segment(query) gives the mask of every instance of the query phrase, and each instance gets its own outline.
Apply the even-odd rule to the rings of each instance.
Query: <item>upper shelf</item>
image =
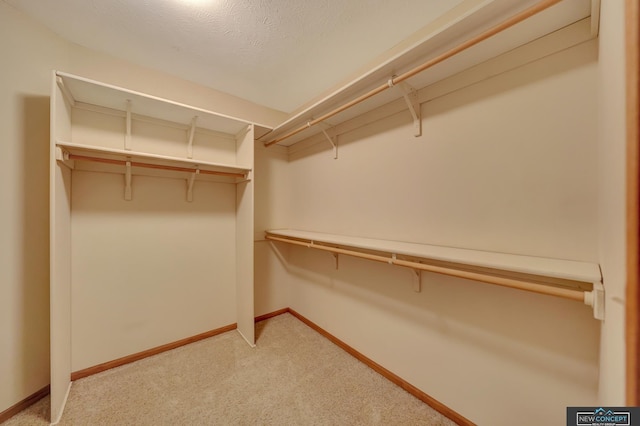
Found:
[[[361,249],[407,256],[497,270],[586,283],[600,283],[602,279],[598,263],[592,263],[501,253],[413,243],[328,234],[308,231],[284,229],[285,230],[269,230],[266,234],[347,247],[353,247]]]
[[[121,111],[126,111],[127,101],[131,101],[131,113],[187,125],[191,123],[192,119],[197,116],[197,127],[233,135],[237,134],[244,130],[251,122],[196,107],[111,85],[62,72],[55,72],[64,88],[65,96],[70,97],[72,103],[77,102],[109,108]],[[269,130],[269,126],[257,125],[256,136],[260,136]]]
[[[592,17],[589,38],[597,35],[599,0],[489,0],[485,1],[467,0],[449,14],[427,27],[415,37],[413,43],[395,52],[388,58],[294,114],[287,120],[259,139],[267,144],[303,127],[311,121],[347,104],[377,87],[384,86],[392,77],[400,75],[454,48],[533,6],[543,3],[557,3],[548,8],[447,59],[408,79],[407,83],[413,88],[418,89],[425,87],[582,20]],[[284,146],[290,146],[321,132],[327,126],[335,126],[402,97],[402,93],[396,90],[385,90],[323,121],[325,126],[320,125],[302,130],[297,134],[277,143]]]

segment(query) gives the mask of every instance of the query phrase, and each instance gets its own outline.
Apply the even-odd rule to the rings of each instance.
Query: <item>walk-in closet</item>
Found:
[[[56,5],[35,0],[0,0],[0,52],[3,58],[0,138],[3,142],[0,223],[0,266],[4,281],[0,297],[0,424],[108,423],[111,409],[115,423],[292,424],[402,424],[521,425],[565,424],[574,407],[621,407],[638,405],[637,188],[638,6],[634,0],[417,0],[302,3],[288,0],[246,4],[232,1],[161,0],[155,4],[62,0]]]

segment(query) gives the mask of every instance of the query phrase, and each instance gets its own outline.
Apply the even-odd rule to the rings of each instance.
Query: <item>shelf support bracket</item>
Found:
[[[67,86],[64,84],[64,80],[59,76],[56,77],[56,82],[61,91],[61,92],[65,98],[72,107],[75,107],[76,102],[73,96]]]
[[[127,98],[126,105],[126,126],[125,143],[125,147],[124,145],[125,150],[131,150],[131,131],[132,125],[131,127],[132,120],[131,105],[131,101]]]
[[[131,184],[132,180],[131,169],[131,162],[127,160],[126,164],[125,181],[125,191],[124,198],[127,202],[132,200],[132,191]]]
[[[69,153],[61,148],[57,146],[56,145],[55,152],[55,157],[56,159],[59,163],[64,165],[70,169],[73,170],[75,166],[75,161],[70,159]]]
[[[337,136],[335,143],[334,141],[323,128],[322,131],[322,132],[333,148],[334,158],[335,159],[339,158],[338,157],[338,153]]]
[[[422,276],[421,271],[422,270],[416,269],[412,269],[413,281],[413,286],[414,290],[416,293],[420,293],[422,289],[421,276]]]
[[[333,253],[333,255],[335,262],[335,269],[338,270],[339,268],[339,254],[337,253]]]
[[[584,292],[584,303],[589,306],[593,307],[594,318],[600,320],[604,320],[604,309],[605,305],[604,294],[604,287],[602,283],[598,282],[593,283],[593,290],[589,292],[587,291]]]
[[[418,137],[422,135],[422,121],[420,105],[418,98],[418,94],[415,89],[405,82],[402,82],[396,85],[393,82],[393,77],[388,82],[389,87],[398,87],[408,107],[412,117],[413,118],[414,136]]]
[[[189,136],[187,148],[187,158],[192,159],[193,157],[193,143],[195,132],[196,127],[197,115],[192,118],[189,134]]]
[[[199,168],[197,168],[194,173],[192,173],[188,181],[187,198],[188,203],[193,201],[193,189],[195,181],[196,175],[198,175],[200,172]]]

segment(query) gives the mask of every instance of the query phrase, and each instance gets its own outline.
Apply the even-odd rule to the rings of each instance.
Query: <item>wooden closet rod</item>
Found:
[[[274,140],[264,143],[267,147],[282,141],[299,133],[306,129],[338,114],[414,76],[443,61],[521,22],[558,3],[563,0],[543,0],[531,7],[509,18],[503,22],[474,37],[412,69],[396,77],[390,78],[388,82],[383,84],[339,107],[325,114],[318,118],[310,120],[306,124],[299,127]]]
[[[266,234],[266,239],[269,240],[282,242],[330,252],[406,267],[413,269],[420,270],[466,279],[542,294],[549,295],[582,302],[585,302],[585,291],[572,289],[548,286],[543,284],[517,279],[495,276],[478,272],[473,272],[438,266],[431,265],[389,257],[323,245],[311,242],[307,242],[291,239],[278,237]]]
[[[192,168],[172,166],[145,163],[130,161],[131,166],[136,167],[167,170],[173,171],[194,173],[197,169]],[[85,156],[73,154],[69,154],[69,160],[89,161],[110,164],[121,165],[125,166],[128,162],[124,160],[117,160]],[[245,178],[245,174],[237,173],[206,170],[199,170],[199,174],[204,174],[240,178]]]

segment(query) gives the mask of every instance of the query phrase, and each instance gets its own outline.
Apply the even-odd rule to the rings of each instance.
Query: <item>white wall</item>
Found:
[[[335,161],[324,143],[291,155],[289,167],[291,201],[290,228],[587,261],[597,261],[597,108],[596,103],[597,43],[590,41],[423,104],[423,138],[413,138],[409,112],[403,112],[339,137],[339,159]],[[423,290],[418,295],[412,291],[411,272],[400,268],[341,256],[339,270],[335,270],[331,255],[291,246],[287,261],[290,274],[290,306],[339,338],[477,424],[510,425],[516,417],[519,424],[564,424],[566,406],[597,403],[599,322],[593,319],[591,310],[580,303],[431,274],[423,274]]]
[[[625,148],[625,73],[624,0],[608,0],[601,3],[601,18],[599,44],[598,92],[599,96],[599,145],[598,149],[599,161],[598,203],[599,207],[599,256],[606,292],[606,318],[602,325],[599,403],[603,405],[618,406],[625,404],[625,342],[624,333],[625,313],[624,309],[626,266],[625,229],[626,223],[625,208],[626,204],[625,195]]]
[[[0,413],[49,383],[49,298],[48,161],[50,73],[53,68],[206,108],[268,125],[275,125],[284,119],[285,114],[265,108],[235,97],[68,43],[0,0],[0,57],[3,65],[0,69],[0,113],[3,118],[0,134],[0,308]]]

